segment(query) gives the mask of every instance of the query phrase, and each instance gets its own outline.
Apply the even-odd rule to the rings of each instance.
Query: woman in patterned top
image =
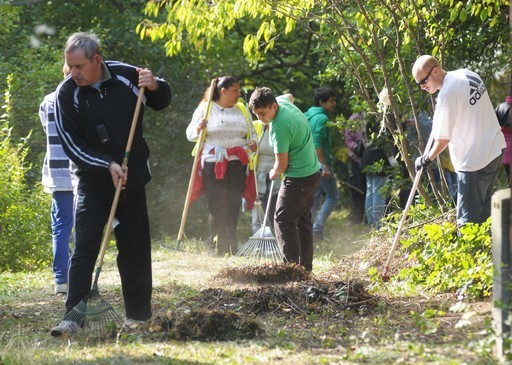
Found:
[[[218,78],[213,95],[213,101],[209,120],[204,119],[207,103],[204,98],[198,106],[186,131],[188,140],[194,142],[198,140],[202,129],[206,129],[204,144],[200,152],[204,191],[208,200],[209,220],[211,237],[217,236],[217,255],[236,254],[237,245],[236,229],[241,206],[242,198],[245,188],[246,175],[249,158],[249,151],[253,152],[257,149],[256,134],[249,113],[243,103],[239,103],[240,93],[240,84],[236,78],[228,76]],[[208,89],[205,95],[210,94]]]

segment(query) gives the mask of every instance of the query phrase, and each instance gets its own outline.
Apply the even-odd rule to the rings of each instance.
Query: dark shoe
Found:
[[[313,234],[314,241],[323,241],[328,242],[330,241],[329,238],[326,237],[323,231],[314,231]]]
[[[51,336],[55,337],[59,337],[68,336],[75,334],[80,330],[80,326],[76,322],[68,320],[63,320],[59,325],[52,328],[51,331]]]
[[[363,216],[353,214],[355,215],[349,215],[348,220],[350,223],[357,224],[363,224]]]

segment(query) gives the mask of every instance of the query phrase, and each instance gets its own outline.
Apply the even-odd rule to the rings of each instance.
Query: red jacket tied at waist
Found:
[[[249,158],[244,148],[239,146],[237,147],[226,149],[228,156],[236,155],[244,167],[249,162]],[[228,164],[229,160],[224,159],[221,161],[215,163],[214,171],[217,179],[224,179]],[[214,154],[214,148],[209,152]]]
[[[254,178],[254,171],[250,170],[245,180],[245,187],[243,197],[246,201],[246,206],[249,211],[253,208],[256,197],[256,190]],[[194,201],[204,193],[203,188],[203,170],[201,164],[201,159],[199,158],[197,162],[197,166],[196,173],[192,187],[190,202]],[[249,157],[244,148],[239,146],[237,147],[226,149],[228,156],[236,155],[244,167],[249,163]],[[217,179],[224,179],[228,167],[229,159],[224,159],[215,163],[214,171]],[[202,154],[202,150],[198,152],[200,157]],[[214,149],[210,152],[213,153]]]

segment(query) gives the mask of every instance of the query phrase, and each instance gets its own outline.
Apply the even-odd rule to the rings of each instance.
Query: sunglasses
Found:
[[[418,86],[419,85],[423,85],[427,83],[428,81],[428,79],[431,73],[435,67],[436,67],[438,66],[433,66],[430,70],[426,76],[426,77],[419,81],[417,81]]]

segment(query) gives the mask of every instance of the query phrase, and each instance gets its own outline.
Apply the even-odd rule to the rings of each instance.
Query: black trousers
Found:
[[[236,230],[241,207],[242,197],[245,187],[245,173],[246,169],[239,160],[229,161],[224,179],[217,179],[214,171],[215,163],[205,163],[203,171],[203,180],[204,188],[208,202],[210,232],[213,236],[217,235],[217,254],[222,255],[228,253],[235,254],[237,250],[237,239]]]
[[[127,197],[122,192],[116,212],[116,217],[119,223],[114,230],[118,252],[117,264],[120,275],[125,306],[126,318],[138,320],[146,320],[151,318],[152,275],[151,260],[151,242],[145,190],[141,189]],[[99,252],[103,235],[103,231],[108,219],[112,203],[113,196],[107,196],[93,192],[79,192],[77,198],[75,225],[75,248],[70,262],[68,295],[66,301],[66,307],[67,313],[86,296],[91,288],[93,272]]]
[[[360,164],[351,159],[350,172],[350,176],[349,180],[350,184],[361,191],[351,188],[351,194],[353,203],[349,215],[349,220],[354,223],[361,224],[363,220],[365,212],[366,180],[366,176],[361,170]]]
[[[320,182],[321,174],[318,172],[307,177],[299,178],[286,177],[283,181],[277,199],[274,226],[277,240],[284,254],[285,258],[288,262],[296,263],[302,265],[307,271],[312,271],[313,253],[313,230],[311,218],[311,210],[316,190]]]

